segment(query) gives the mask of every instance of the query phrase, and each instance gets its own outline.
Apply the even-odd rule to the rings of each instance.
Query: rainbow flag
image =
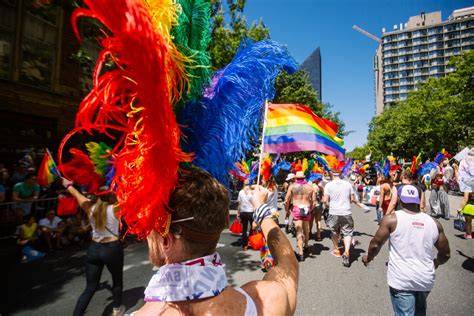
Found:
[[[268,153],[284,153],[304,151],[316,151],[337,157],[339,161],[345,160],[345,151],[342,147],[344,142],[336,136],[338,128],[337,124],[317,116],[306,106],[302,105],[288,104],[268,104],[267,123],[264,138],[264,151]]]
[[[37,176],[38,180],[38,184],[42,186],[46,186],[50,184],[56,180],[59,176],[59,173],[53,159],[52,158],[48,150],[47,149],[44,156],[38,171],[38,175]]]

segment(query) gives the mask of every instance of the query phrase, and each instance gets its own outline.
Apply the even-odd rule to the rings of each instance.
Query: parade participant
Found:
[[[227,226],[229,195],[224,185],[228,185],[230,169],[252,149],[260,132],[259,125],[265,100],[271,101],[275,96],[274,82],[281,71],[295,72],[298,65],[283,45],[270,40],[243,43],[230,63],[210,77],[210,59],[208,49],[213,21],[210,2],[204,1],[198,7],[190,4],[183,9],[181,3],[173,2],[163,6],[139,0],[115,0],[113,6],[106,0],[84,0],[85,8],[76,9],[73,15],[74,26],[77,31],[77,19],[84,16],[94,18],[108,29],[101,41],[103,48],[101,54],[117,56],[114,60],[115,68],[109,72],[102,72],[106,59],[98,59],[92,90],[79,107],[76,119],[76,127],[61,143],[60,152],[73,133],[80,132],[111,134],[122,133],[111,151],[104,156],[113,157],[114,172],[111,182],[120,204],[122,218],[127,223],[129,232],[148,239],[151,259],[160,269],[145,291],[146,304],[137,314],[161,314],[165,313],[188,314],[291,314],[295,312],[298,268],[288,240],[269,217],[269,207],[261,204],[255,213],[254,219],[263,231],[276,264],[266,276],[264,282],[253,282],[240,290],[228,288],[224,269],[215,250],[221,231]],[[199,23],[194,23],[199,16]]]
[[[329,215],[327,220],[327,224],[332,231],[332,239],[334,248],[331,254],[337,257],[341,257],[339,246],[340,234],[343,233],[344,247],[344,252],[342,256],[342,262],[345,267],[350,267],[350,256],[349,252],[352,240],[354,228],[354,223],[351,210],[351,202],[356,202],[354,191],[350,183],[339,178],[339,171],[333,171],[332,176],[332,181],[327,184],[324,189],[324,195],[323,202],[326,208],[329,208]]]
[[[283,185],[283,201],[286,201],[286,197],[288,190],[289,186],[293,183],[295,178],[295,174],[293,173],[289,173]],[[286,211],[285,214],[285,231],[288,235],[289,231],[289,220],[290,212]],[[290,209],[292,208],[291,206]]]
[[[306,183],[304,174],[302,171],[298,171],[295,176],[296,182],[290,185],[285,201],[285,209],[287,213],[291,212],[295,225],[298,251],[297,257],[299,261],[305,261],[305,253],[308,246],[309,238],[309,222],[311,219],[311,214],[310,214],[313,203],[312,196],[313,198],[313,189],[310,185]]]
[[[460,191],[464,193],[469,192],[474,192],[474,147],[468,153],[467,157],[461,160],[458,169],[458,180]]]
[[[449,164],[449,156],[443,160],[442,165],[444,186],[444,190],[447,192],[449,192],[451,183],[454,177],[454,169]]]
[[[290,242],[271,218],[271,212],[265,203],[269,191],[257,185],[253,194],[254,218],[264,235],[276,264],[265,275],[263,281],[252,281],[240,287],[234,288],[228,286],[225,271],[225,266],[216,250],[217,243],[221,233],[228,223],[228,191],[207,173],[194,169],[181,174],[179,184],[171,196],[169,207],[174,210],[171,221],[170,233],[164,237],[153,231],[148,238],[150,260],[159,268],[157,274],[152,278],[145,291],[145,305],[133,316],[182,313],[183,314],[196,315],[208,314],[213,315],[278,315],[293,314],[296,307],[296,296],[298,280],[298,265],[292,252]]]
[[[403,184],[397,189],[401,204],[401,209],[384,217],[368,248],[367,255],[362,258],[362,262],[366,265],[374,259],[387,239],[390,244],[387,277],[387,282],[389,286],[392,304],[395,315],[426,315],[427,297],[434,285],[435,277],[435,269],[440,265],[445,263],[450,258],[450,250],[448,241],[444,233],[442,225],[436,220],[420,211],[421,192],[420,188],[409,184]],[[433,255],[433,248],[438,250],[436,260]]]
[[[460,213],[464,216],[466,225],[465,239],[472,239],[472,220],[474,216],[474,192],[464,192],[464,196],[463,201],[461,205]]]
[[[438,170],[433,179],[431,184],[432,188],[430,195],[429,201],[431,213],[432,216],[442,217],[447,220],[449,220],[450,216],[449,199],[444,187],[445,182],[444,181],[444,175],[441,168],[439,166]]]
[[[99,284],[102,273],[103,267],[106,266],[112,277],[113,311],[112,315],[116,316],[124,314],[125,307],[122,303],[123,273],[123,262],[124,258],[122,246],[120,242],[120,236],[119,229],[120,223],[118,217],[119,208],[115,205],[116,199],[106,186],[100,187],[96,203],[91,201],[74,188],[72,182],[63,178],[61,183],[71,195],[77,199],[80,207],[84,210],[88,217],[92,228],[92,241],[87,251],[86,260],[86,277],[87,283],[86,288],[78,299],[74,310],[73,315],[83,315]]]
[[[388,176],[382,176],[380,180],[380,185],[381,183],[380,189],[379,204],[382,211],[382,217],[393,212],[395,208],[397,198],[396,197],[396,189],[392,181],[390,173]]]
[[[463,201],[461,204],[461,208],[460,212],[464,215],[466,227],[465,239],[472,239],[472,219],[474,216],[474,163],[474,148],[468,152],[467,157],[461,160],[458,169],[458,181],[461,192],[463,192]]]
[[[322,214],[323,206],[322,202],[324,193],[324,188],[320,184],[322,180],[317,180],[312,184],[313,190],[313,201],[312,214],[312,218],[309,225],[309,234],[311,235],[312,228],[313,224],[313,218],[316,225],[316,241],[322,241],[321,234],[321,218]]]
[[[253,217],[252,194],[252,190],[246,181],[243,188],[239,192],[238,197],[238,201],[237,218],[242,224],[242,245],[244,249],[247,249],[248,241],[248,235],[250,235],[252,230]]]

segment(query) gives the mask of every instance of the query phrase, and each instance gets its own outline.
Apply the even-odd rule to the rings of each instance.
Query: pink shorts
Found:
[[[301,209],[297,206],[293,206],[291,213],[292,216],[295,221],[300,221],[298,220],[306,221],[310,221],[312,217],[311,218],[311,214],[309,206],[305,206],[306,210],[307,211],[299,210]],[[305,213],[306,215],[303,214]]]

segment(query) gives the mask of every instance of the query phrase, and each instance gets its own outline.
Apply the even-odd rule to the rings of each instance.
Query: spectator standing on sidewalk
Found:
[[[422,190],[418,187],[410,184],[402,184],[397,189],[401,209],[384,217],[374,237],[370,242],[367,255],[362,258],[362,262],[366,265],[374,259],[387,239],[390,244],[387,277],[393,308],[395,315],[426,315],[427,297],[434,285],[435,279],[435,269],[440,265],[445,263],[450,258],[450,250],[448,241],[444,233],[443,228],[439,222],[421,211],[420,206]],[[433,256],[433,247],[438,250],[437,257]]]

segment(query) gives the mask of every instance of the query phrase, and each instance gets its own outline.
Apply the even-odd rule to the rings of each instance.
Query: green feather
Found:
[[[89,157],[92,161],[95,167],[96,172],[103,177],[106,175],[108,166],[110,165],[109,161],[110,157],[109,155],[112,148],[102,142],[98,143],[94,142],[90,142],[85,145],[89,153]]]
[[[189,85],[186,89],[181,100],[176,106],[175,110],[179,111],[185,102],[191,100],[196,100],[202,96],[203,87],[209,83],[210,79],[210,56],[207,50],[211,39],[211,5],[209,0],[177,0],[183,9],[178,19],[178,26],[174,27],[171,32],[173,40],[179,51],[189,58],[192,62],[185,62],[186,70],[189,81]]]

